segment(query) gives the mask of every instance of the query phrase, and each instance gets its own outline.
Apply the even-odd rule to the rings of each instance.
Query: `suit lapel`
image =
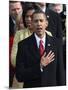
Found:
[[[46,39],[45,50],[46,54],[47,53],[51,50],[52,46],[52,41],[51,37],[46,34]]]
[[[40,55],[39,50],[37,46],[36,40],[34,34],[32,34],[31,39],[30,43],[31,41],[30,50],[33,55],[33,57],[36,57],[39,61]]]

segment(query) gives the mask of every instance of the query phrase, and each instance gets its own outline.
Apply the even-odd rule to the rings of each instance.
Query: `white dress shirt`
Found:
[[[44,42],[42,43],[43,45],[45,49],[45,43],[46,39],[45,41],[46,36],[44,34],[44,37],[42,39],[37,36],[36,33],[34,34],[36,39],[37,45],[38,49],[39,48],[40,40],[41,40]]]

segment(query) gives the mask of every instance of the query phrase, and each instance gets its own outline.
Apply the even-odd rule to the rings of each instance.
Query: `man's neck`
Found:
[[[41,39],[43,39],[41,38],[46,37],[46,33],[42,34],[44,35],[39,35],[35,34]]]

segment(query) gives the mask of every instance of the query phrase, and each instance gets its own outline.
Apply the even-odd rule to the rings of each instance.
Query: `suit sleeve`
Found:
[[[39,77],[40,79],[40,66],[39,62],[37,63],[33,66],[26,68],[24,65],[25,55],[24,51],[24,47],[23,46],[25,45],[20,45],[19,43],[18,48],[18,50],[16,60],[16,77],[19,82],[31,81],[36,79],[36,81]],[[26,61],[26,63],[27,63],[27,62]]]

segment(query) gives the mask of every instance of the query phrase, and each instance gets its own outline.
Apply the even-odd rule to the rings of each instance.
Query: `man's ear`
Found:
[[[46,29],[48,26],[48,21],[46,19]]]

